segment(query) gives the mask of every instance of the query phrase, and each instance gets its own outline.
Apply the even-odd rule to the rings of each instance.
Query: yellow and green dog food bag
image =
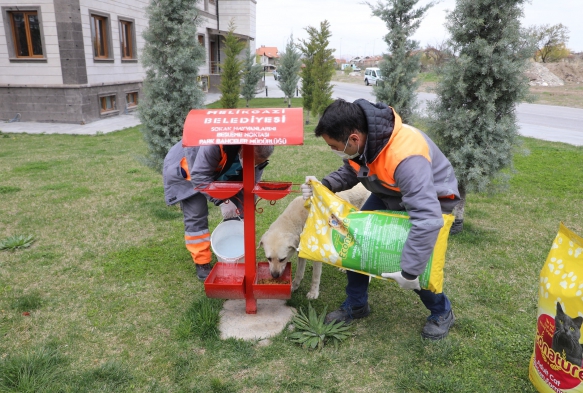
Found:
[[[381,273],[390,273],[400,271],[400,261],[403,248],[411,227],[409,217],[406,212],[396,211],[379,211],[363,212],[330,191],[319,182],[312,182],[313,196],[306,201],[305,207],[309,209],[309,215],[300,238],[299,257],[329,264],[382,279]],[[443,271],[449,231],[454,219],[453,215],[443,215],[444,224],[439,233],[434,250],[423,273],[419,278],[421,288],[430,290],[435,293],[441,293],[443,286]]]
[[[537,326],[533,354],[530,361],[529,372],[530,380],[539,392],[583,393],[583,349],[581,345],[581,328],[583,321],[583,238],[579,236],[560,223],[559,230],[540,273],[539,288]]]

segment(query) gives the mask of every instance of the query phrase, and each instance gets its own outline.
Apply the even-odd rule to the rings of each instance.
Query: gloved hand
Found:
[[[382,277],[392,279],[397,282],[400,288],[410,290],[421,290],[418,277],[413,280],[409,280],[403,277],[400,271],[392,273],[382,273],[381,275]]]
[[[300,189],[302,193],[304,201],[305,200],[309,199],[313,194],[312,186],[307,183],[311,180],[318,181],[316,177],[312,176],[306,176],[305,181],[305,183],[301,184]]]
[[[237,217],[238,215],[236,206],[233,202],[229,201],[227,202],[223,202],[220,206],[221,211],[222,215],[225,220]]]

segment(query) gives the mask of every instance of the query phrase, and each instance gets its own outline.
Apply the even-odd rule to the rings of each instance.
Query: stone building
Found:
[[[22,121],[85,123],[135,110],[139,101],[145,72],[140,63],[141,50],[144,44],[142,34],[148,23],[145,12],[149,0],[32,0],[25,3],[21,0],[0,0],[0,120],[8,120],[18,118]],[[226,34],[231,20],[236,24],[236,36],[247,42],[255,52],[255,30],[256,0],[199,0],[198,5],[202,21],[198,29],[198,42],[206,48],[207,61],[199,70],[199,84],[206,90],[214,90],[220,82],[220,71],[218,65],[223,57],[221,37]]]

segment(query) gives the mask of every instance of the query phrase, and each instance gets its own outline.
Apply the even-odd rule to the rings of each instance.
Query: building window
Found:
[[[215,0],[209,0],[210,5],[211,4],[215,4]]]
[[[107,26],[108,26],[108,18],[103,16],[91,14],[91,32],[94,51],[94,57],[97,59],[107,59],[109,58]]]
[[[100,104],[101,108],[100,112],[103,113],[112,111],[116,110],[116,96],[114,95],[110,95],[108,96],[104,96],[100,97]]]
[[[131,108],[137,106],[138,102],[138,92],[132,92],[126,94],[126,103],[128,108]]]
[[[205,36],[203,35],[198,35],[198,42],[204,49],[205,45]]]
[[[15,53],[16,57],[21,58],[43,58],[43,52],[41,36],[40,25],[37,11],[25,11],[21,12],[9,12],[11,22]]]
[[[135,58],[134,51],[134,24],[132,21],[124,20],[120,20],[120,34],[121,42],[122,60],[130,60]]]

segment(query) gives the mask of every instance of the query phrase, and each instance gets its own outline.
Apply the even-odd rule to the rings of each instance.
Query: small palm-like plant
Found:
[[[326,308],[320,316],[316,312],[309,303],[308,314],[307,317],[301,307],[298,314],[293,317],[292,322],[294,324],[296,331],[290,335],[292,341],[296,342],[307,348],[317,349],[319,350],[323,348],[325,344],[330,342],[334,344],[337,349],[340,342],[351,336],[350,330],[350,326],[342,322],[333,322],[327,325],[324,321],[326,313]]]
[[[4,240],[0,241],[0,250],[14,250],[22,248],[26,248],[30,247],[35,240],[35,237],[32,235],[15,235],[4,239]]]

